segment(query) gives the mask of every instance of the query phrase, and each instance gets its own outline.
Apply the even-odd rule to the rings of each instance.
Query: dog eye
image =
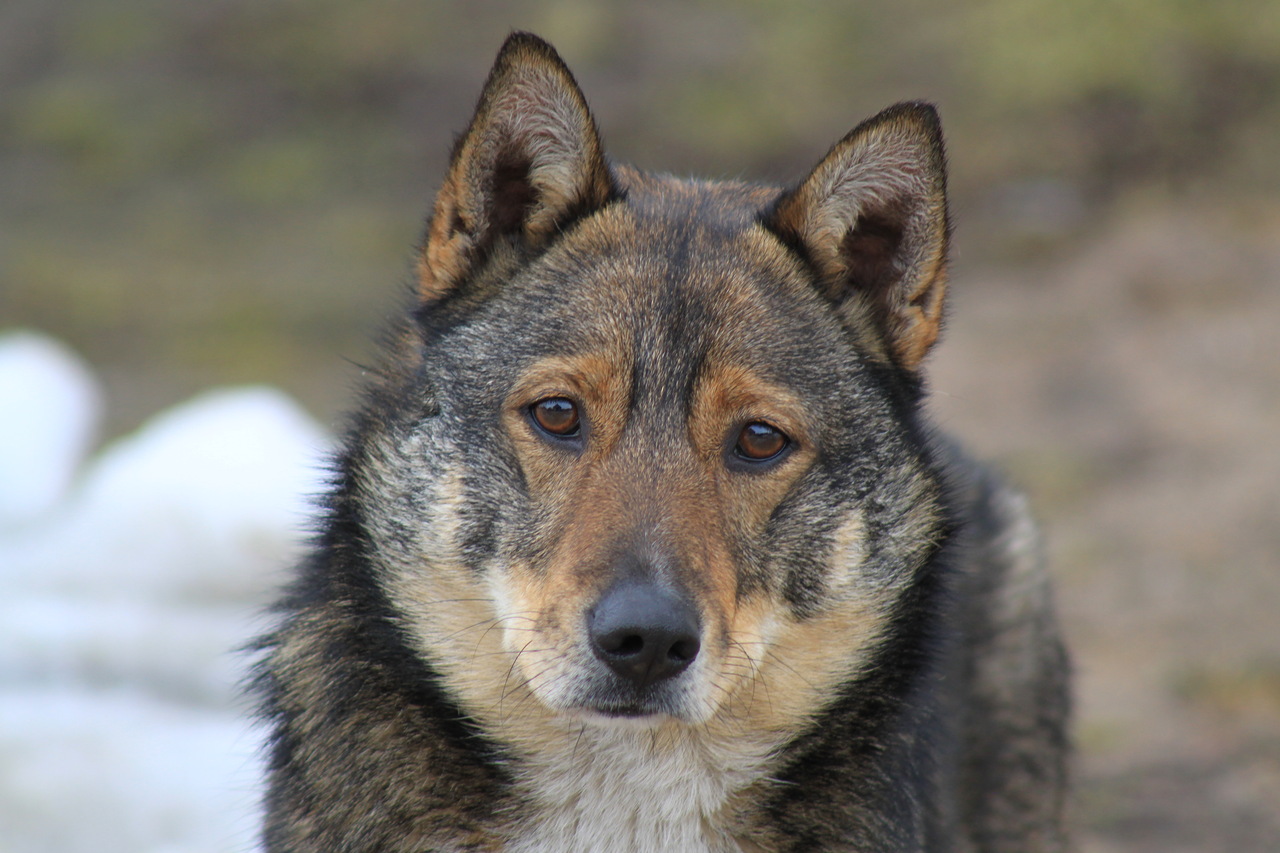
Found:
[[[789,440],[785,434],[769,424],[757,421],[749,423],[741,429],[734,451],[737,456],[746,460],[757,462],[767,461],[779,455],[789,445]]]
[[[577,436],[581,430],[580,420],[576,404],[567,398],[555,397],[538,401],[530,407],[530,415],[536,425],[545,432],[555,437],[566,438]]]

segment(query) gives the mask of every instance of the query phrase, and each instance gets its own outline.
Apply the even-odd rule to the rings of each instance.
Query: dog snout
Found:
[[[700,626],[697,610],[686,597],[653,583],[641,582],[614,586],[605,593],[589,614],[588,629],[593,652],[618,675],[638,688],[677,676],[693,662],[700,650]]]

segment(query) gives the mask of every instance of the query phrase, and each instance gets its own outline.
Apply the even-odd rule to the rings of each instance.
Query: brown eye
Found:
[[[531,417],[539,428],[555,437],[568,438],[580,434],[580,421],[576,404],[567,398],[555,397],[536,402],[530,408]]]
[[[752,422],[743,427],[739,435],[734,450],[739,457],[752,461],[764,461],[774,458],[786,448],[789,442],[785,434],[767,423],[761,422]]]

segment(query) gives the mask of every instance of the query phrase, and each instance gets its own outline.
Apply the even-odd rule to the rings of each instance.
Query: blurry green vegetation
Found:
[[[940,103],[950,138],[955,198],[965,230],[964,257],[1005,257],[1070,241],[1113,204],[1138,195],[1250,194],[1280,190],[1280,5],[1272,0],[1081,0],[906,0],[896,4],[717,0],[604,3],[579,0],[354,3],[235,0],[196,4],[140,0],[8,0],[0,14],[0,327],[30,325],[64,337],[106,371],[111,387],[113,431],[209,382],[281,382],[326,415],[345,397],[343,357],[363,358],[368,334],[391,309],[453,133],[463,126],[494,51],[510,28],[531,28],[554,42],[581,78],[614,155],[650,168],[781,181],[798,175],[855,122],[897,99],[924,98]]]

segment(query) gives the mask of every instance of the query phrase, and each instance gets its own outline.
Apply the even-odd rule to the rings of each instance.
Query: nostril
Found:
[[[697,655],[700,649],[700,643],[695,639],[677,640],[670,648],[667,654],[669,659],[673,662],[682,664],[686,664],[692,661]]]
[[[629,634],[624,636],[616,644],[601,644],[605,651],[610,654],[624,657],[636,655],[643,651],[645,644],[644,638],[636,634]]]

